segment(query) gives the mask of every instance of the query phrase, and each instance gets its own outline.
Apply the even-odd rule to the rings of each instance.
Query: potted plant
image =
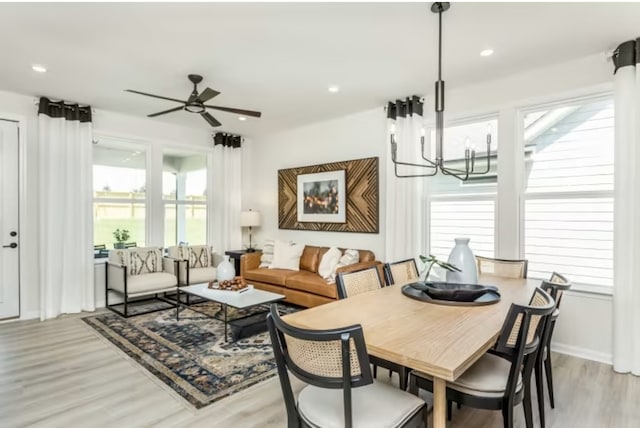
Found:
[[[114,236],[117,242],[115,243],[114,244],[114,248],[117,249],[124,249],[125,247],[125,243],[130,237],[129,231],[125,229],[121,230],[120,229],[116,229],[113,233]]]
[[[423,281],[427,281],[432,268],[434,264],[448,271],[455,272],[462,272],[459,268],[452,264],[438,260],[435,256],[431,255],[427,257],[422,255],[418,255],[420,259],[425,266],[425,269],[420,274],[425,273],[422,279]]]

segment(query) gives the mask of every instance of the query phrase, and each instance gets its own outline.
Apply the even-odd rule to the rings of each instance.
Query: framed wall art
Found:
[[[280,229],[369,233],[379,233],[379,161],[376,157],[278,170],[278,217]]]

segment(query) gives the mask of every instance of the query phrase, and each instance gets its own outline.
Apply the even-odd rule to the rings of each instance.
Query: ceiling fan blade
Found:
[[[159,112],[147,115],[147,117],[153,117],[158,116],[176,111],[181,110],[185,107],[184,106],[181,106]]]
[[[218,110],[237,114],[242,115],[254,117],[261,117],[261,112],[246,110],[239,109],[226,107],[217,106],[209,105],[204,105],[204,107],[210,108]]]
[[[219,122],[212,116],[208,113],[204,112],[206,113],[201,113],[201,115],[212,127],[216,127],[221,126],[221,123]]]
[[[135,90],[125,89],[125,91],[137,94],[143,95],[160,99],[168,100],[181,103],[184,105],[185,101],[173,98],[166,97],[137,91]]]
[[[220,94],[220,92],[214,90],[208,87],[198,95],[197,100],[198,101],[202,103],[206,102],[216,96]]]

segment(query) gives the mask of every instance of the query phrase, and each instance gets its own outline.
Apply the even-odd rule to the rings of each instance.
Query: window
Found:
[[[484,117],[454,124],[444,129],[444,157],[448,165],[455,168],[463,168],[464,151],[467,146],[465,141],[470,140],[470,148],[476,149],[477,157],[486,156],[486,144],[487,126],[491,126],[492,142],[490,155],[492,164],[490,174],[474,176],[467,181],[463,182],[455,178],[439,174],[429,180],[430,190],[429,211],[429,252],[439,258],[446,260],[454,245],[454,239],[458,237],[470,238],[469,246],[475,254],[490,257],[494,257],[495,225],[495,208],[497,173],[497,117]],[[476,161],[476,170],[484,170],[486,160]],[[435,141],[435,130],[430,135],[431,141]],[[435,149],[431,143],[431,152],[435,155]]]
[[[613,99],[607,97],[563,104],[528,112],[524,115],[525,167],[524,237],[524,255],[529,261],[529,276],[535,278],[549,278],[553,270],[566,275],[575,283],[590,286],[612,286],[613,268],[613,226],[614,120]]]
[[[115,241],[113,233],[116,229],[125,229],[129,231],[130,237],[126,242],[136,242],[138,246],[143,246],[146,242],[145,232],[146,228],[146,180],[145,153],[144,148],[108,142],[101,142],[94,146],[93,155],[94,230],[94,245],[104,244],[110,249]]]
[[[206,154],[190,154],[174,152],[165,152],[163,159],[163,191],[165,228],[164,239],[165,246],[177,245],[182,242],[194,245],[207,243],[207,204],[206,187],[207,181]]]

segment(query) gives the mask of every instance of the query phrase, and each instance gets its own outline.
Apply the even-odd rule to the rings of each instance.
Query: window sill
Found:
[[[603,296],[613,296],[613,287],[607,286],[590,285],[582,284],[574,284],[571,289],[566,292],[569,294],[585,294]]]

